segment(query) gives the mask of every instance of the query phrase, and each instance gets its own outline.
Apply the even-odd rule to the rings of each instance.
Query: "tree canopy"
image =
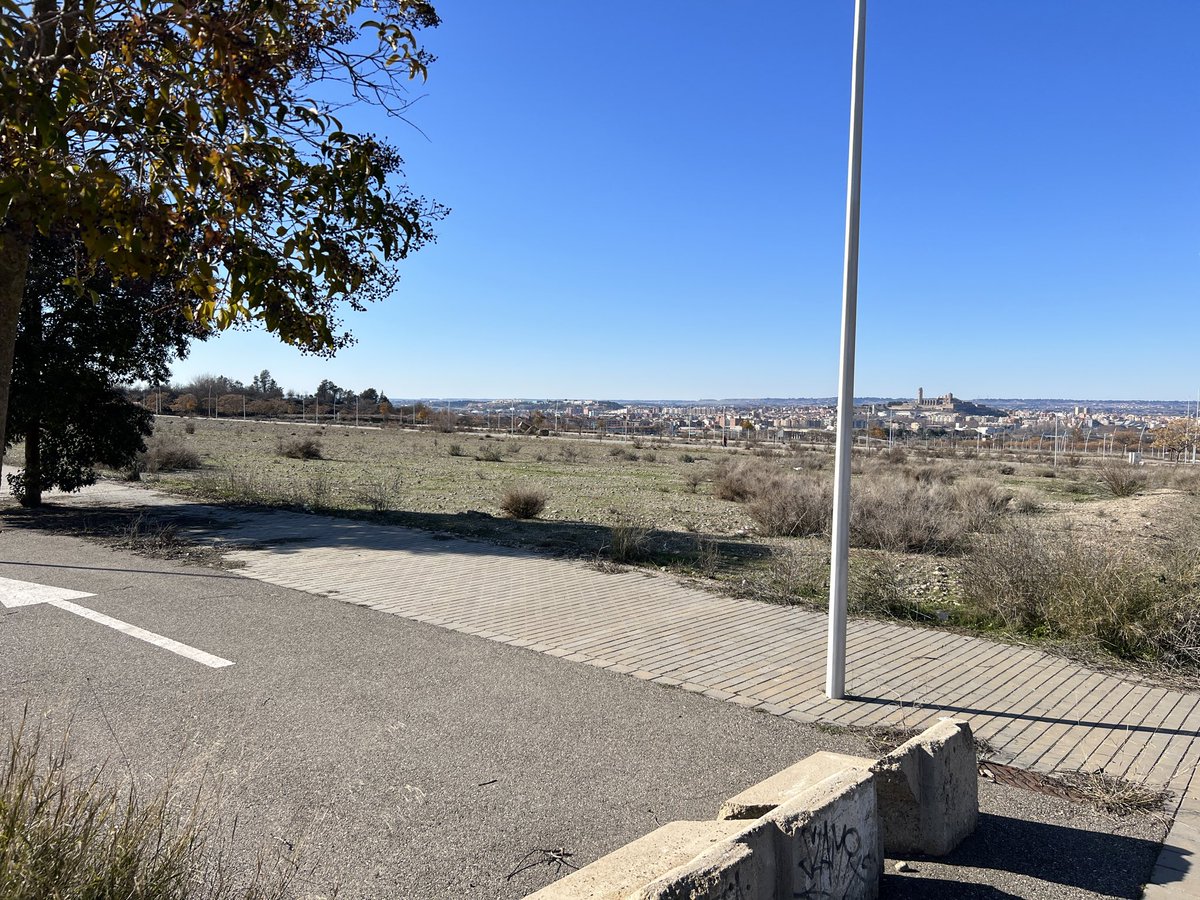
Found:
[[[94,481],[96,462],[115,468],[131,466],[152,430],[151,412],[129,401],[120,386],[131,381],[158,383],[168,379],[170,362],[187,354],[189,340],[207,336],[202,326],[188,320],[173,297],[173,287],[168,280],[146,281],[114,280],[102,266],[87,282],[90,291],[81,294],[62,283],[77,268],[77,242],[71,237],[35,238],[17,341],[6,433],[9,444],[25,439],[25,466],[18,475],[9,477],[18,498],[26,505],[39,506],[42,492],[56,486],[70,492]]]
[[[344,105],[363,102],[400,117],[412,102],[406,84],[425,77],[432,57],[419,43],[420,30],[438,25],[437,13],[422,0],[0,0],[0,366],[0,421],[4,419],[16,326],[33,237],[70,225],[85,249],[85,256],[116,278],[166,278],[189,318],[219,328],[257,322],[303,351],[328,355],[348,343],[335,315],[342,303],[356,309],[391,292],[398,276],[394,264],[432,239],[431,227],[445,209],[413,193],[402,182],[401,157],[385,139],[345,130],[337,115]],[[77,289],[86,290],[90,276],[80,271],[67,279]]]

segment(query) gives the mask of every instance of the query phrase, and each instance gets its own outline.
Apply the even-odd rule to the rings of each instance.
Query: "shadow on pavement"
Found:
[[[913,862],[919,873],[903,875],[892,872],[889,864],[882,883],[881,898],[971,898],[1057,896],[1048,885],[1061,885],[1105,896],[1137,898],[1153,870],[1161,844],[1154,840],[982,813],[976,831],[948,856]],[[1030,888],[1042,881],[1046,892],[1030,893]],[[974,870],[956,878],[954,870]],[[991,870],[982,875],[976,870]]]
[[[1052,724],[1069,724],[1073,726],[1113,730],[1123,732],[1140,732],[1200,738],[1200,731],[1165,727],[1161,725],[1098,721],[1078,718],[1065,718],[1004,710],[927,702],[914,701],[905,705],[911,708],[973,716],[986,716],[1004,719],[1011,719]],[[858,703],[894,706],[897,701],[865,696],[848,694],[847,699]]]
[[[286,554],[313,547],[355,549],[398,550],[419,554],[514,557],[533,554],[577,558],[605,558],[614,538],[608,526],[572,521],[506,519],[478,511],[450,513],[406,512],[374,513],[333,509],[317,512],[181,501],[167,506],[80,505],[48,503],[36,511],[12,507],[2,511],[5,527],[112,536],[140,516],[150,523],[172,525],[182,539],[219,546],[232,544]],[[771,555],[768,547],[753,542],[652,528],[645,533],[645,562],[686,562],[704,554],[732,567]],[[712,543],[702,548],[701,538]]]

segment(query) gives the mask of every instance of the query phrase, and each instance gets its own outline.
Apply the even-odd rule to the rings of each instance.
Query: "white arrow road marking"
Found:
[[[58,588],[36,583],[0,578],[0,603],[7,608],[46,604],[80,616],[212,668],[220,668],[233,665],[233,662],[71,602],[71,600],[94,596],[89,593]]]

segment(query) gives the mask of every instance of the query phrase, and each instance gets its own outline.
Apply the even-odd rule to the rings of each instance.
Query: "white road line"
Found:
[[[232,666],[233,662],[71,602],[71,600],[94,596],[94,594],[4,578],[0,578],[0,605],[6,608],[40,605],[50,605],[108,627],[214,669]]]
[[[66,600],[48,600],[47,604],[75,614],[189,659],[211,668],[220,668],[233,665],[232,661],[227,660],[174,640],[154,633]]]

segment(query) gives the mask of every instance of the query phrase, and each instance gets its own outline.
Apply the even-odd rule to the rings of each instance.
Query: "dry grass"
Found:
[[[1120,818],[1136,815],[1151,815],[1162,814],[1165,806],[1172,796],[1171,792],[1135,783],[1108,775],[1100,770],[1090,772],[1057,773],[1054,777],[1082,799],[1109,815]]]
[[[651,557],[649,537],[651,529],[635,523],[627,522],[613,525],[610,529],[608,543],[606,549],[609,560],[618,564],[627,564],[645,561]]]
[[[0,895],[7,900],[46,900],[50,898],[91,898],[101,900],[271,900],[293,896],[288,882],[295,868],[260,865],[246,873],[232,872],[225,851],[199,797],[180,805],[166,787],[148,796],[112,785],[105,769],[88,774],[71,769],[72,754],[66,742],[51,747],[39,731],[26,732],[24,720],[9,736],[7,751],[0,763]]]

